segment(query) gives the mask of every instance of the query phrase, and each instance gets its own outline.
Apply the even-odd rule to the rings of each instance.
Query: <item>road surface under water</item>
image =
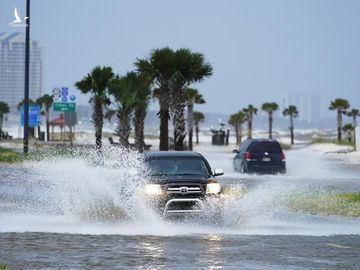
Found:
[[[40,162],[28,162],[20,166],[2,166],[0,172],[0,263],[6,264],[9,269],[121,269],[128,268],[151,269],[172,269],[195,268],[218,269],[360,269],[360,218],[312,214],[291,210],[288,206],[288,199],[292,194],[318,192],[328,193],[360,191],[359,173],[356,166],[349,167],[327,160],[306,148],[287,152],[288,173],[283,176],[241,175],[232,171],[232,154],[222,148],[199,149],[207,157],[213,167],[222,167],[226,174],[218,180],[236,192],[225,197],[225,220],[223,225],[214,225],[194,220],[187,222],[171,222],[160,219],[141,199],[140,189],[144,181],[142,162],[138,155],[132,153],[108,151],[100,165],[91,162],[83,156],[69,159],[48,158]]]

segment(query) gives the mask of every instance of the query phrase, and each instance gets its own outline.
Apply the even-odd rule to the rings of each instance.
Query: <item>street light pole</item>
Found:
[[[24,100],[24,125],[23,150],[25,154],[28,153],[29,147],[29,139],[28,141],[29,133],[29,76],[30,44],[30,0],[26,0],[26,15],[27,19],[26,24],[27,22],[25,37],[25,79]]]

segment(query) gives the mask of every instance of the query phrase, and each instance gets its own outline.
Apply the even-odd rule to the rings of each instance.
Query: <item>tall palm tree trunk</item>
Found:
[[[195,122],[195,126],[196,140],[196,144],[199,144],[199,123],[197,122]]]
[[[193,104],[189,104],[188,107],[188,129],[189,133],[188,146],[189,150],[193,150],[193,118]]]
[[[169,133],[168,135],[169,129],[168,124],[170,117],[169,109],[169,105],[166,98],[160,98],[159,101],[160,110],[158,114],[158,115],[160,119],[160,139],[159,150],[162,151],[168,151],[169,149]]]
[[[294,116],[290,115],[290,130],[291,140],[291,144],[294,144],[294,128],[293,117]]]
[[[339,142],[340,141],[342,140],[342,112],[339,108],[338,110],[337,120],[338,124],[338,134],[337,138]]]
[[[184,110],[184,106],[180,105],[178,105],[174,107],[173,119],[174,129],[174,136],[175,150],[180,151],[184,150],[184,147],[183,142],[186,135],[185,132],[185,127]]]
[[[145,145],[144,138],[144,122],[145,116],[143,113],[136,111],[135,112],[135,118],[134,122],[135,130],[135,147],[139,152],[143,152],[144,150]]]
[[[237,143],[238,145],[241,144],[242,140],[242,126],[241,124],[237,124],[236,127],[236,133]]]
[[[130,122],[131,120],[128,114],[120,114],[118,111],[117,115],[118,119],[118,124],[116,132],[119,137],[119,142],[122,146],[127,147],[129,146],[129,137],[131,129],[131,125]]]
[[[3,121],[4,117],[3,119],[3,115],[4,114],[0,113],[0,131],[2,131]]]
[[[239,144],[239,131],[238,124],[236,124],[235,127],[235,133],[236,139],[236,143]]]
[[[94,124],[95,129],[96,147],[97,149],[101,149],[102,145],[102,138],[103,118],[103,112],[101,99],[99,97],[95,97],[94,100],[94,111],[92,117]]]
[[[175,150],[180,151],[184,150],[184,147],[183,142],[186,135],[185,132],[185,121],[184,117],[185,99],[183,92],[179,90],[174,93],[173,103],[171,107],[172,107],[173,118],[174,130],[174,136]]]
[[[49,141],[49,139],[50,135],[49,137],[50,132],[49,125],[49,117],[50,109],[51,108],[47,107],[45,112],[46,114],[46,141]]]
[[[250,113],[248,121],[248,138],[251,139],[252,137],[252,116]]]
[[[272,131],[273,117],[271,110],[269,113],[269,138],[272,139]]]
[[[242,132],[243,134],[242,128],[242,124],[239,124],[239,144],[243,143],[242,142]]]

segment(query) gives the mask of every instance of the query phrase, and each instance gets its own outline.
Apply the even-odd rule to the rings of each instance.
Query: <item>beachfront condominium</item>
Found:
[[[299,120],[302,121],[309,123],[317,123],[320,119],[320,100],[319,96],[313,95],[287,95],[282,97],[281,111],[290,105],[295,105],[297,108],[299,112]]]
[[[25,35],[22,33],[0,33],[0,100],[9,104],[11,113],[15,113],[17,104],[24,99],[24,87],[25,65]],[[37,41],[31,40],[30,45],[30,72],[29,93],[30,99],[35,100],[40,97],[43,89],[43,71],[42,50],[39,46]]]

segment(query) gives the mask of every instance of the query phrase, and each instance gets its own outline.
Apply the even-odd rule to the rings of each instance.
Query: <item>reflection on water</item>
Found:
[[[142,254],[145,257],[148,264],[143,266],[139,267],[139,269],[152,269],[156,270],[158,269],[162,269],[165,262],[163,258],[163,254],[165,246],[165,242],[160,239],[156,238],[152,238],[148,239],[147,237],[147,239],[140,243],[137,248]]]
[[[207,265],[208,269],[221,269],[223,264],[224,264],[223,257],[223,238],[221,235],[217,234],[207,234],[209,235],[204,235],[201,239],[201,243],[203,248],[200,253],[199,258],[200,262],[204,265]]]
[[[348,235],[320,237],[298,236],[248,236],[240,235],[196,234],[184,236],[175,236],[169,237],[136,235],[132,236],[116,235],[90,235],[39,233],[0,233],[0,262],[8,265],[10,269],[182,269],[282,269],[301,270],[316,269],[327,270],[352,269],[357,270],[360,263],[359,253],[360,247],[360,236]]]

